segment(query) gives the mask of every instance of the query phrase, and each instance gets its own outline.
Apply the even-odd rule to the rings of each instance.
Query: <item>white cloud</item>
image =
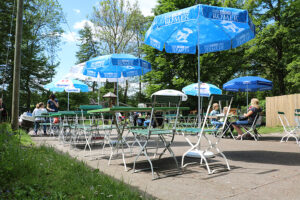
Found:
[[[84,28],[85,24],[88,24],[88,26],[93,27],[94,27],[94,24],[89,20],[81,20],[83,21],[76,22],[73,27],[74,29],[79,30]]]
[[[153,15],[152,10],[157,4],[157,0],[137,0],[139,5],[141,11],[144,16],[153,16],[154,14]],[[136,1],[136,0],[129,0],[130,4],[133,5]]]
[[[78,39],[77,33],[75,32],[65,32],[67,33],[62,33],[62,37],[64,41],[69,42],[76,42]]]
[[[80,10],[78,9],[73,9],[73,11],[77,14],[81,13],[80,12]]]

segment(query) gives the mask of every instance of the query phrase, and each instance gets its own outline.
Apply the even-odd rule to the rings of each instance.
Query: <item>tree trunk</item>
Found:
[[[27,93],[26,106],[27,111],[30,111],[31,99],[31,92],[29,84],[29,81],[26,81],[26,91]]]
[[[23,0],[18,0],[17,3],[17,7],[16,28],[15,45],[14,64],[13,85],[12,107],[12,113],[11,126],[13,130],[17,130],[19,127],[19,119],[18,121],[19,115],[19,97],[20,79],[21,59],[21,51],[22,35],[23,5]]]

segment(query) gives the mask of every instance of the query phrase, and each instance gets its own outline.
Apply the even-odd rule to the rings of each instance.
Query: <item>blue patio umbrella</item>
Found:
[[[215,94],[222,94],[222,90],[216,86],[212,84],[205,83],[201,83],[200,88],[200,96],[203,97],[210,97],[210,95]],[[194,96],[198,96],[198,83],[193,83],[183,88],[182,90],[185,94]]]
[[[166,53],[177,53],[198,54],[198,93],[200,93],[200,54],[228,50],[240,46],[255,37],[255,27],[250,18],[247,10],[244,10],[232,8],[227,8],[204,5],[199,4],[191,7],[156,16],[151,26],[146,33],[145,38],[145,44],[149,45],[161,51],[165,48]],[[198,95],[198,113],[200,113],[200,95]],[[199,116],[199,126],[200,124],[200,114]]]
[[[223,89],[227,91],[240,92],[238,91],[247,92],[247,107],[248,105],[248,92],[263,91],[270,90],[273,88],[273,84],[272,81],[260,77],[254,76],[244,76],[246,77],[241,77],[233,79],[224,84],[223,85]]]
[[[201,83],[200,88],[200,97],[210,97],[213,94],[222,94],[222,90],[216,86],[212,84],[205,83]],[[199,92],[198,91],[198,83],[193,83],[183,88],[182,90],[185,94],[193,96],[198,96]],[[200,110],[202,111],[202,103],[203,98],[202,98],[200,102]]]
[[[145,60],[141,59],[129,54],[109,54],[111,55],[99,56],[88,61],[87,60],[83,73],[84,75],[94,77],[100,76],[100,78],[115,78],[128,77],[139,76],[151,71],[151,64]],[[118,91],[117,93],[117,105],[119,105]],[[117,91],[118,89],[118,83],[117,85]]]
[[[58,80],[60,81],[50,83],[44,86],[43,87],[47,90],[54,92],[61,92],[66,91],[68,94],[68,111],[69,109],[69,93],[75,93],[84,92],[88,92],[89,90],[88,85],[87,85],[82,82],[78,80],[72,79],[61,79],[63,80]]]

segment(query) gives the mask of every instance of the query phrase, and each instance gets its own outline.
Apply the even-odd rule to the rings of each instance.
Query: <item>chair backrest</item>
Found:
[[[300,109],[295,109],[295,115],[294,113],[295,117],[296,126],[300,127]]]
[[[233,101],[233,96],[231,95],[211,95],[210,98],[209,103],[205,117],[205,118],[202,124],[202,128],[200,134],[203,134],[204,129],[206,125],[209,113],[209,111],[211,107],[213,102],[216,101],[222,102],[226,102],[227,105],[228,103],[228,109],[224,117],[225,117],[223,124],[223,126],[217,131],[220,132],[222,135],[227,121],[229,112],[231,107],[231,105]]]
[[[152,105],[155,104],[161,104],[165,103],[166,104],[170,103],[172,104],[176,104],[176,105],[181,102],[182,98],[181,96],[165,96],[157,95],[153,95],[152,98]]]
[[[179,107],[182,100],[182,97],[180,96],[170,96],[156,95],[152,95],[152,107],[151,111],[150,122],[148,126],[148,130],[150,130],[153,122],[156,120],[154,112],[155,108],[155,105],[158,104],[166,103],[171,104],[175,104],[177,108],[177,110],[174,124],[172,129],[176,129],[178,119],[179,111]],[[156,122],[157,124],[159,123],[157,122]],[[149,132],[150,134],[150,131]]]
[[[258,125],[259,127],[262,123],[262,119],[263,117],[259,114],[258,118],[256,122],[256,127]]]
[[[257,113],[252,123],[251,128],[251,129],[255,129],[256,127],[256,126],[261,124],[261,120],[262,116],[261,118],[260,113]],[[260,123],[259,121],[260,118]]]
[[[281,111],[278,111],[278,116],[283,127],[285,131],[289,131],[287,130],[289,126],[290,128],[289,122],[286,116],[285,117],[285,113]]]

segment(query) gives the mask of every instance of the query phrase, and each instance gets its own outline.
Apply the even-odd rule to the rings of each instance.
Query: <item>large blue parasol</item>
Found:
[[[180,53],[195,54],[197,51],[198,57],[198,93],[200,93],[200,54],[228,50],[240,46],[255,37],[255,27],[250,18],[247,10],[244,10],[232,8],[226,8],[204,5],[199,4],[191,7],[156,16],[151,26],[148,30],[145,36],[145,44],[149,45],[161,51],[165,48],[166,53]],[[200,113],[200,95],[198,96],[198,113]],[[200,114],[199,116],[199,126],[200,124]]]
[[[85,67],[83,71],[83,74],[87,76],[96,77],[100,74],[100,78],[115,78],[128,77],[139,76],[151,71],[151,64],[145,60],[141,59],[129,54],[109,54],[111,55],[99,56],[88,61],[86,63]],[[119,104],[119,100],[117,97],[117,105]],[[118,93],[117,91],[117,95],[118,97]]]
[[[72,79],[61,79],[61,80],[47,84],[48,85],[43,86],[44,88],[45,89],[54,92],[61,92],[66,91],[68,94],[68,103],[67,106],[69,111],[69,93],[90,92],[89,91],[88,85],[87,85],[82,82],[78,80]]]
[[[272,81],[260,77],[254,76],[244,76],[246,77],[241,77],[233,79],[224,84],[223,85],[223,89],[227,91],[240,92],[238,91],[247,92],[247,107],[248,105],[248,92],[261,91],[271,90],[273,88],[273,84]]]

